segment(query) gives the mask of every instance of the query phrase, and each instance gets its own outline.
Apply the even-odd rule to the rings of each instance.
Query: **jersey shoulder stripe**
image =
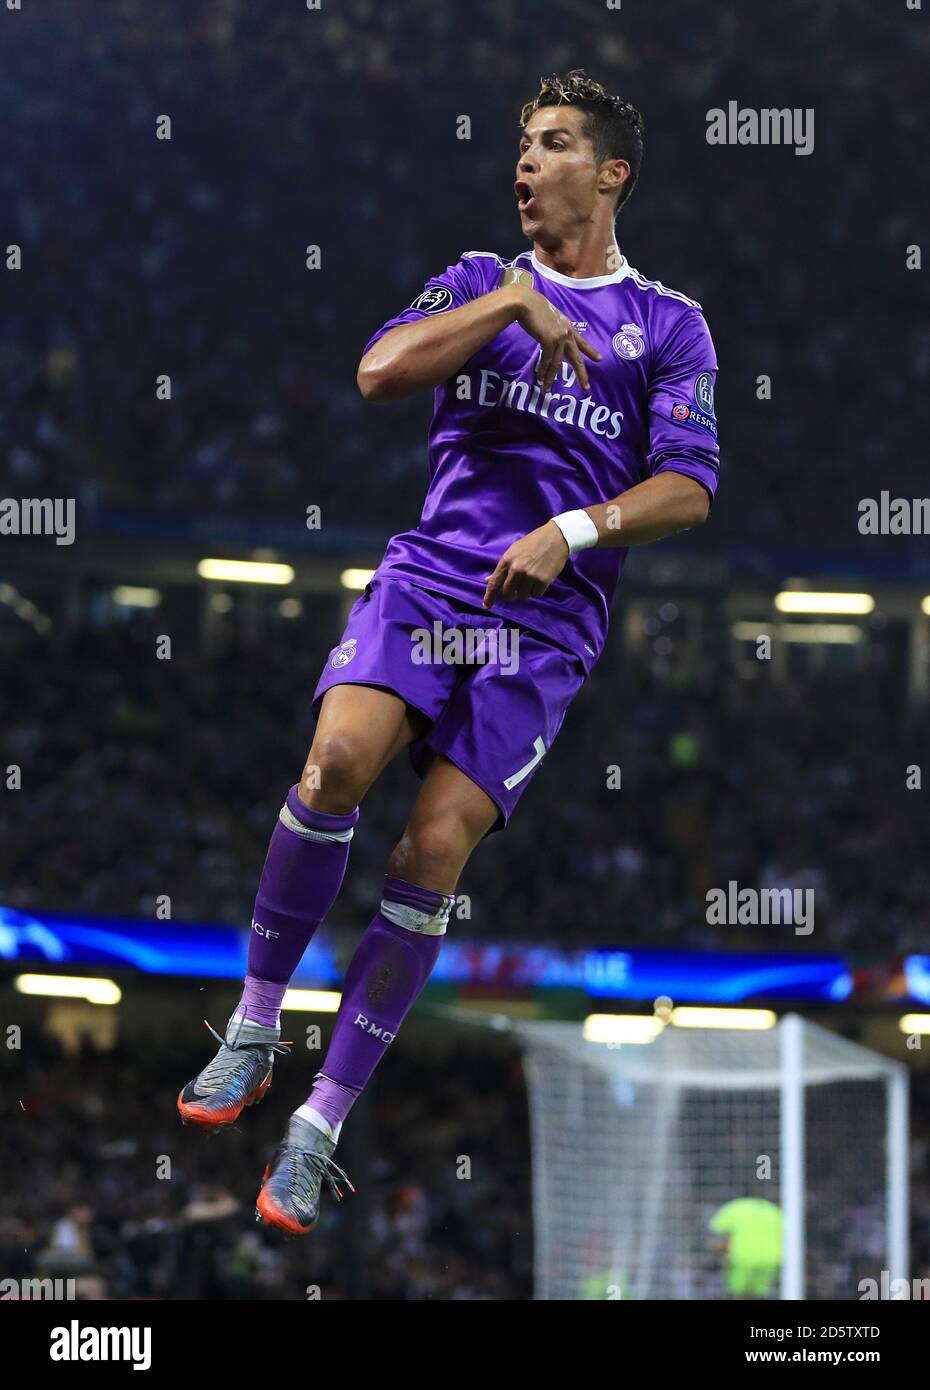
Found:
[[[504,260],[496,253],[484,251],[466,251],[462,253],[462,259],[467,259],[483,257],[495,260],[500,266],[504,267],[511,264]]]
[[[666,287],[661,281],[648,279],[630,265],[628,273],[638,288],[644,290],[653,290],[660,294],[677,300],[690,307],[702,310],[701,304],[678,291]]]
[[[702,311],[701,304],[678,291],[665,286],[661,281],[648,279],[632,266],[628,266],[628,275],[635,285],[643,291],[652,290],[659,294],[676,300],[692,308]],[[485,251],[464,251],[461,259],[475,259],[482,258],[494,260],[502,269],[509,268],[524,260],[532,262],[532,252],[526,251],[520,253],[508,261],[496,253]]]
[[[466,251],[462,253],[462,259],[483,258],[493,259],[502,268],[508,268],[515,264],[519,261],[530,256],[531,252],[523,252],[514,257],[511,261],[503,258],[496,253],[484,251]]]

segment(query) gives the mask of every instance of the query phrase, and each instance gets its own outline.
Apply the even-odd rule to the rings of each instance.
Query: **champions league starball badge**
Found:
[[[425,290],[418,296],[410,307],[428,313],[442,312],[452,306],[452,292],[444,286],[431,286]]]
[[[619,332],[612,338],[612,345],[615,352],[622,359],[632,361],[640,357],[645,349],[643,330],[636,324],[623,324]]]

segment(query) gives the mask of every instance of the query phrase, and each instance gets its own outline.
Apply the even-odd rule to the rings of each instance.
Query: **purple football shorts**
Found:
[[[501,815],[493,830],[501,830],[559,731],[568,706],[586,678],[581,659],[494,614],[402,580],[374,578],[352,608],[340,644],[331,651],[312,699],[316,713],[327,690],[342,683],[386,688],[423,713],[432,725],[410,748],[410,760],[422,778],[436,753],[453,762],[496,803]]]

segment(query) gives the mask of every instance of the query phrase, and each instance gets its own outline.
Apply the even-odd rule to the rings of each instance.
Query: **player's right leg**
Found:
[[[280,1006],[288,984],[312,936],[329,911],[341,887],[361,799],[388,762],[422,732],[427,720],[397,696],[383,689],[346,684],[332,687],[324,696],[315,735],[300,783],[290,790],[271,839],[255,902],[243,995],[229,1022],[218,1052],[204,1070],[181,1091],[177,1106],[183,1120],[214,1131],[235,1121],[244,1107],[261,1101],[270,1085],[275,1052],[280,1050]]]

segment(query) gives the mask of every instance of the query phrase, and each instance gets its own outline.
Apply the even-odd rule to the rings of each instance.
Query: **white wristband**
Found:
[[[579,509],[564,512],[551,518],[560,530],[569,548],[569,556],[573,556],[579,551],[595,546],[599,539],[597,527],[586,511]]]

